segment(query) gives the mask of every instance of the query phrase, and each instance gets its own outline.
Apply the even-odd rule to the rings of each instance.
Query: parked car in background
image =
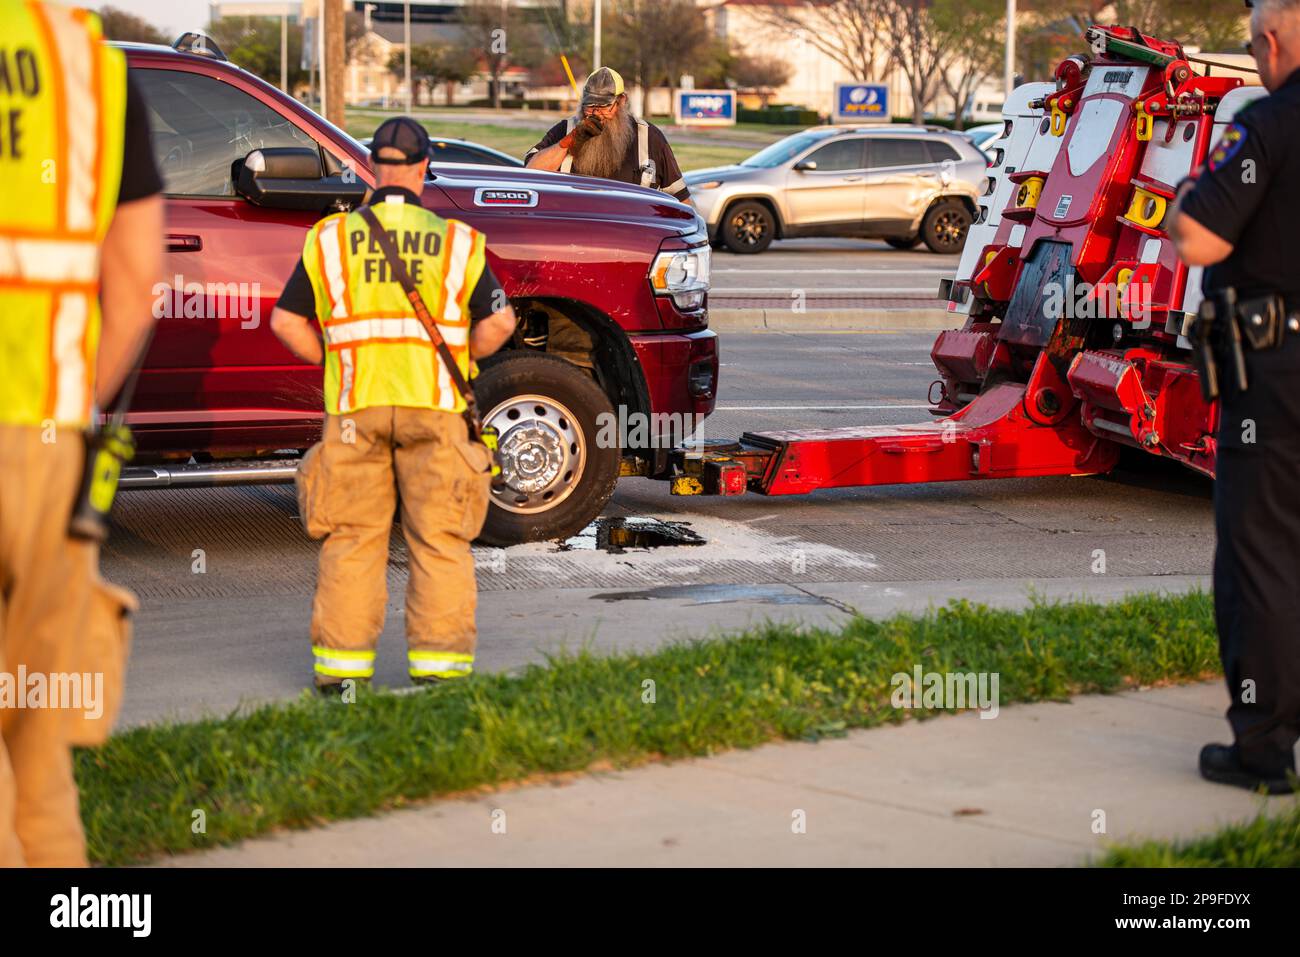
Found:
[[[521,160],[508,154],[483,145],[459,139],[445,138],[431,141],[431,161],[438,165],[470,165],[499,166],[523,168],[524,164]],[[370,137],[360,140],[366,148],[370,148]]]
[[[774,239],[816,236],[844,236],[883,239],[897,248],[910,248],[923,241],[935,253],[958,253],[977,210],[977,198],[985,186],[987,159],[967,137],[934,127],[892,126],[888,127],[817,127],[783,138],[736,165],[694,171],[684,175],[696,207],[707,224],[713,243],[738,254],[764,251]]]
[[[984,151],[986,146],[1003,133],[1004,123],[998,122],[979,125],[960,131],[961,135],[968,137],[977,147]]]

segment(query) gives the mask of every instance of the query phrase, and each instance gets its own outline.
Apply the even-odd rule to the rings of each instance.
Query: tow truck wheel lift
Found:
[[[1006,100],[1003,135],[988,145],[995,158],[977,222],[971,228],[955,277],[940,286],[950,312],[967,315],[963,328],[941,332],[930,353],[941,377],[931,388],[934,421],[916,425],[744,433],[735,441],[697,443],[674,450],[673,494],[790,495],[826,488],[1018,477],[1102,474],[1112,470],[1124,445],[1172,459],[1213,477],[1218,407],[1203,400],[1187,334],[1200,300],[1200,271],[1181,264],[1163,227],[1179,181],[1202,164],[1237,110],[1264,92],[1233,77],[1200,75],[1178,44],[1154,39],[1130,28],[1092,26],[1084,33],[1092,54],[1071,56],[1057,67],[1055,82],[1023,84]]]

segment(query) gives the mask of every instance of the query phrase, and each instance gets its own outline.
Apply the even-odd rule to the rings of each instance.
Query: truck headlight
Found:
[[[701,307],[709,287],[711,249],[708,244],[684,250],[671,250],[660,252],[656,257],[651,267],[650,276],[651,285],[657,295],[670,295],[678,308],[689,310]]]

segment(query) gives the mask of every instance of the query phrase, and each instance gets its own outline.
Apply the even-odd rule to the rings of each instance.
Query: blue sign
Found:
[[[736,96],[733,90],[678,90],[674,107],[675,120],[678,125],[694,125],[709,126],[734,125],[736,121]]]
[[[861,122],[891,122],[888,87],[883,84],[859,83],[836,83],[835,88],[835,117],[836,121]]]

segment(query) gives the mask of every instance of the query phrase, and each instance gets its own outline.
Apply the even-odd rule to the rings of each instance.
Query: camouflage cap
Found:
[[[583,108],[608,106],[624,93],[624,81],[619,73],[608,67],[602,67],[589,75],[584,85],[581,104]]]

